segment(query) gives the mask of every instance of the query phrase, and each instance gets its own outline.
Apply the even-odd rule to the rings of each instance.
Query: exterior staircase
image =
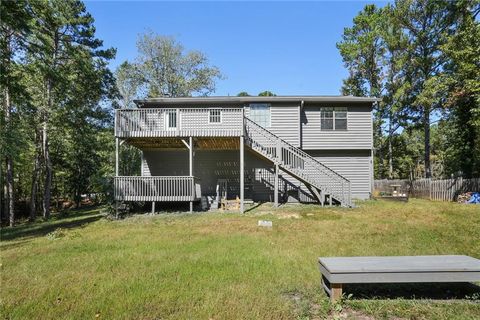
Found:
[[[253,121],[245,117],[244,119],[245,127],[245,142],[250,148],[275,164],[281,169],[302,182],[317,199],[323,205],[327,196],[331,204],[332,199],[337,201],[341,205],[347,207],[352,207],[353,205],[351,198],[351,184],[349,180],[326,166],[305,152],[287,142],[266,129],[257,124]]]

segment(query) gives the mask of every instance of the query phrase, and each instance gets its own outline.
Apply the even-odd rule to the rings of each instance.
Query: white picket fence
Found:
[[[374,181],[374,190],[376,193],[381,192],[392,192],[392,185],[400,185],[400,193],[408,193],[409,197],[419,198],[442,201],[456,201],[459,194],[467,192],[480,192],[480,178],[465,179],[460,177],[460,178],[436,180],[429,179],[407,180],[409,179],[401,180],[390,180],[386,179]]]

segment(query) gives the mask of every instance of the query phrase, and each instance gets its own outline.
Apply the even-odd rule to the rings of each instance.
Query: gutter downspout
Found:
[[[301,117],[303,108],[304,108],[304,100],[300,101],[299,114],[298,113],[299,121],[299,143],[298,145],[301,150],[302,148],[303,142],[303,138],[302,133],[303,135],[302,121]]]

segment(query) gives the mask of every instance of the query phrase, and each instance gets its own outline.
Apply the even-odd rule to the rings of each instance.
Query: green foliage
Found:
[[[245,97],[250,96],[248,93],[248,92],[243,91],[239,93],[236,95],[239,97]]]
[[[449,37],[441,49],[448,62],[445,66],[443,72],[436,77],[428,84],[429,90],[437,94],[447,115],[443,123],[443,131],[448,135],[444,144],[446,170],[450,172],[461,172],[468,176],[478,176],[480,172],[480,37],[480,24],[475,20],[475,16],[480,12],[480,3],[473,4],[467,1],[461,1],[456,3],[450,15],[457,19],[456,32]]]
[[[216,80],[223,78],[220,71],[217,67],[209,65],[208,59],[205,54],[199,51],[186,51],[182,45],[173,37],[168,37],[156,34],[152,32],[148,32],[140,35],[137,41],[138,56],[134,64],[126,63],[122,64],[117,72],[121,77],[126,68],[134,71],[130,72],[130,78],[126,75],[125,80],[120,79],[121,83],[129,82],[128,87],[135,88],[131,90],[122,90],[125,98],[125,93],[137,93],[141,90],[147,97],[158,97],[162,96],[173,97],[182,97],[195,95],[207,95],[215,91]]]
[[[264,96],[268,97],[272,96],[276,96],[277,95],[270,91],[264,91],[262,92],[261,92],[257,95],[260,96]]]
[[[345,65],[351,73],[342,90],[346,94],[351,94],[352,89],[356,93],[360,93],[367,94],[371,96],[380,96],[381,90],[381,68],[383,56],[385,49],[382,43],[380,22],[383,17],[382,10],[373,5],[366,5],[363,10],[353,20],[354,25],[350,28],[345,28],[342,37],[342,41],[336,45],[339,50]],[[350,87],[352,83],[356,87]]]
[[[116,107],[119,108],[135,108],[134,99],[140,96],[144,96],[144,93],[141,92],[142,88],[142,75],[138,69],[137,65],[129,63],[128,61],[125,61],[116,69],[115,74],[116,84],[118,91],[119,95]]]
[[[394,59],[387,56],[387,48],[385,38],[384,27],[390,23],[386,9],[381,9],[373,5],[366,5],[362,11],[355,17],[351,28],[345,28],[341,40],[337,45],[345,65],[349,72],[349,77],[343,81],[342,93],[346,95],[369,96],[381,97],[386,88],[385,71],[392,63],[388,59]],[[386,107],[384,102],[380,102],[374,106],[374,130],[375,134],[374,145],[377,150],[378,159],[377,163],[379,164],[378,171],[383,175],[384,168],[383,163],[384,159],[382,149],[382,143],[384,142],[382,129],[385,119],[385,111]]]
[[[479,1],[461,1],[457,2],[400,0],[381,8],[369,4],[354,18],[352,27],[345,28],[342,40],[337,45],[349,74],[342,89],[343,94],[378,96],[383,100],[374,110],[375,174],[376,178],[414,176],[421,171],[424,176],[446,176],[460,172],[467,176],[478,175],[479,159],[479,93],[480,88],[479,63],[479,22],[475,18],[479,11]],[[432,121],[442,120],[441,129],[433,133]],[[423,150],[423,158],[418,158],[418,150]],[[412,137],[422,137],[422,143]]]
[[[105,145],[99,142],[98,132],[111,127],[111,116],[108,110],[107,100],[116,97],[113,75],[106,66],[115,53],[115,49],[102,49],[102,41],[95,37],[94,21],[81,1],[2,1],[2,46],[9,50],[2,50],[2,88],[8,88],[11,103],[10,108],[2,108],[2,124],[8,120],[8,126],[1,126],[1,145],[2,157],[11,156],[14,161],[15,194],[18,206],[22,202],[22,208],[28,208],[26,202],[31,199],[31,205],[38,204],[38,196],[44,204],[44,213],[49,211],[51,196],[60,201],[70,198],[79,202],[81,193],[98,193],[95,176],[105,164],[101,156]],[[7,91],[2,90],[2,95],[6,95]],[[6,109],[11,111],[7,116]]]

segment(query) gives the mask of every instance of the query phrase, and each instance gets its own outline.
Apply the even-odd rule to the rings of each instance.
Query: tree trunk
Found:
[[[6,163],[6,191],[5,196],[6,208],[6,212],[9,218],[9,225],[13,226],[15,222],[14,206],[15,202],[14,197],[14,185],[13,160],[11,154],[7,150],[5,159]],[[7,77],[7,81],[4,88],[4,97],[5,119],[5,126],[7,135],[12,133],[12,129],[11,108],[10,85],[8,75]],[[6,59],[1,63],[4,63],[4,68],[9,69],[11,53],[11,48],[10,46],[11,38],[10,34],[7,29],[6,35],[8,33],[6,41],[5,53]],[[11,143],[11,139],[7,139],[7,147]]]
[[[52,87],[52,81],[49,77],[47,80],[46,92],[47,98],[47,106],[43,111],[42,136],[43,158],[45,166],[45,181],[44,185],[43,206],[43,219],[49,219],[50,215],[51,186],[52,176],[52,169],[50,156],[49,151],[48,129],[49,113],[51,109],[52,103],[51,95]]]
[[[390,113],[389,125],[388,136],[388,154],[389,174],[389,179],[392,179],[393,177],[393,149],[392,145],[393,131],[392,124],[393,116],[391,112]]]
[[[3,186],[3,190],[4,199],[2,211],[2,217],[6,217],[5,218],[6,221],[8,217],[9,206],[8,191],[6,179],[5,178],[5,182]]]
[[[44,219],[48,219],[50,216],[51,188],[52,180],[52,166],[49,151],[48,126],[49,114],[52,110],[53,102],[52,96],[53,86],[53,80],[51,75],[47,75],[47,88],[46,92],[47,96],[47,105],[43,115],[43,124],[42,128],[43,148],[44,153],[45,173],[44,198],[43,201],[43,215]],[[59,43],[59,37],[58,30],[54,30],[54,48],[52,56],[52,68],[54,68],[56,61],[57,54]]]
[[[431,178],[432,174],[431,173],[430,152],[430,109],[427,107],[425,107],[424,112],[424,140],[425,152],[424,156],[425,174],[425,178]]]
[[[32,174],[31,196],[30,199],[30,215],[29,219],[30,221],[34,221],[36,217],[36,199],[38,187],[38,178],[40,167],[40,140],[39,133],[36,129],[35,139],[35,143],[36,149],[35,153],[34,166]]]
[[[7,209],[7,213],[9,218],[9,225],[13,226],[15,222],[15,217],[14,206],[15,202],[14,195],[14,178],[13,160],[11,155],[7,151],[6,158],[6,198],[5,200],[8,205]],[[8,89],[9,84],[7,83],[5,87],[5,126],[7,129],[7,134],[11,133],[11,104],[9,88]],[[12,141],[9,138],[7,144]]]
[[[382,131],[380,123],[379,126],[377,133],[377,145],[378,163],[378,168],[379,178],[382,179],[384,178],[384,157],[382,145]]]
[[[49,153],[48,128],[48,117],[45,113],[42,129],[43,151],[44,155],[45,171],[44,198],[43,196],[43,219],[49,219],[50,215],[51,186],[52,169],[50,156]]]
[[[7,188],[8,206],[9,226],[13,226],[15,222],[15,216],[14,207],[15,201],[14,196],[13,175],[13,162],[11,156],[7,156],[6,163],[7,169],[6,180]]]

